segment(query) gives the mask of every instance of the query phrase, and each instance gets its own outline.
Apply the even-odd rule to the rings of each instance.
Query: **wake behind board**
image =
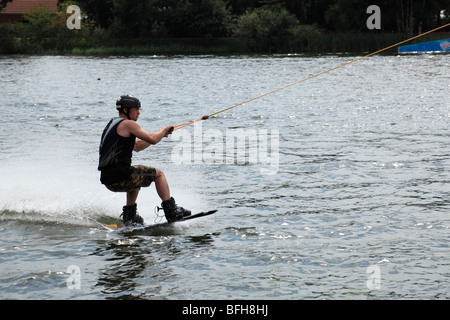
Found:
[[[173,222],[164,222],[150,225],[142,224],[144,225],[126,226],[122,224],[100,224],[105,228],[110,231],[121,232],[129,232],[137,230],[148,230],[153,229],[159,227],[169,226],[175,223],[183,222],[184,221],[198,218],[210,215],[218,211],[216,210],[212,210],[203,212],[188,216]]]

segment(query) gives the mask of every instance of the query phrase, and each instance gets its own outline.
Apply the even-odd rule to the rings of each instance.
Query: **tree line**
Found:
[[[196,37],[228,37],[241,33],[240,28],[245,20],[253,19],[262,24],[258,28],[269,28],[263,17],[269,12],[276,13],[281,17],[276,20],[283,20],[281,27],[291,27],[297,25],[311,25],[324,30],[343,32],[352,31],[367,31],[366,22],[368,15],[366,11],[369,5],[377,5],[381,8],[382,32],[418,33],[435,27],[449,20],[450,10],[450,0],[132,0],[79,0],[75,1],[98,26],[105,29],[111,29],[116,35],[136,37],[173,37],[177,38]]]
[[[5,51],[29,50],[34,47],[59,49],[118,43],[117,39],[127,39],[130,44],[134,38],[144,44],[146,39],[202,39],[206,42],[216,39],[239,39],[245,50],[255,52],[300,51],[304,52],[323,51],[365,51],[385,45],[378,40],[383,38],[388,45],[397,40],[393,35],[409,35],[423,32],[444,24],[450,22],[450,0],[132,0],[59,0],[57,12],[50,12],[37,8],[24,17],[26,21],[16,26],[1,27],[0,33],[1,47],[10,47]],[[81,30],[67,30],[65,23],[67,16],[65,9],[73,3],[81,8],[83,18]],[[367,29],[366,22],[370,15],[367,11],[368,6],[376,4],[380,9],[380,29],[372,30]],[[0,11],[8,2],[16,0],[0,0]]]

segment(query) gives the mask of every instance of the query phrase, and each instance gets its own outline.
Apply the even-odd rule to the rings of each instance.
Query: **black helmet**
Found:
[[[119,110],[123,111],[123,108],[140,108],[141,106],[140,101],[136,98],[129,95],[123,95],[119,97],[119,98],[116,102],[116,106],[117,110]]]
[[[129,113],[129,109],[132,108],[136,108],[140,109],[141,107],[140,101],[136,98],[129,95],[123,95],[119,97],[119,98],[116,102],[116,109],[126,115],[129,120],[130,118]],[[126,113],[124,110],[124,108],[128,109]]]

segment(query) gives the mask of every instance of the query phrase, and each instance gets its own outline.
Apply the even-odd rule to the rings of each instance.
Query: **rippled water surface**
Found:
[[[337,54],[332,56],[243,56],[112,57],[0,56],[1,93],[0,144],[0,298],[5,299],[97,299],[124,298],[147,299],[449,299],[450,103],[449,55],[374,56],[222,113],[178,131],[154,146],[134,155],[133,162],[158,167],[165,172],[177,203],[196,212],[213,208],[220,210],[212,216],[145,232],[127,234],[109,233],[97,225],[107,217],[118,217],[125,200],[123,194],[111,193],[100,184],[97,168],[99,137],[108,120],[115,115],[114,101],[123,93],[138,96],[143,106],[139,122],[144,129],[152,132],[167,124],[180,124],[234,105],[356,58]],[[154,207],[160,203],[153,186],[142,190],[138,200],[138,210],[148,223],[154,223]]]

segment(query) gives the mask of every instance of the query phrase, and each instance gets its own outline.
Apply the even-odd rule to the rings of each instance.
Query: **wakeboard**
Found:
[[[219,210],[212,210],[203,212],[184,217],[181,219],[171,222],[163,222],[149,225],[145,224],[140,225],[126,226],[122,224],[101,224],[101,226],[109,231],[116,232],[129,232],[137,230],[145,230],[154,228],[159,227],[169,226],[173,224],[202,217],[204,217],[215,213]]]

